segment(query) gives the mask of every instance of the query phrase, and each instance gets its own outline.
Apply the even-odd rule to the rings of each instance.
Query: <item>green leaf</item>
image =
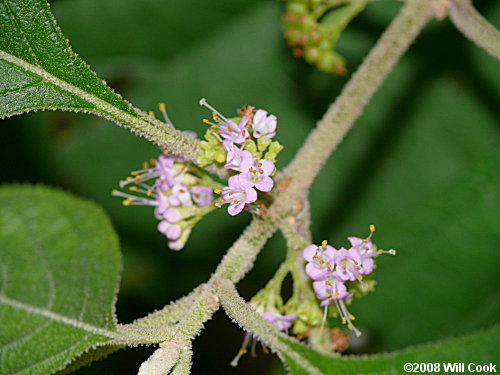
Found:
[[[187,159],[197,160],[197,142],[165,125],[154,117],[141,112],[133,107],[114,92],[100,79],[72,49],[56,23],[45,0],[26,0],[21,2],[12,0],[5,0],[0,3],[0,119],[25,112],[43,109],[61,109],[95,114],[132,129],[137,133],[174,152],[183,154]]]
[[[139,117],[134,109],[113,91],[91,71],[84,61],[75,54],[62,34],[49,10],[48,4],[43,0],[30,0],[20,1],[5,0],[0,3],[0,89],[0,118],[32,110],[48,108],[55,109],[67,109],[97,113],[111,118],[120,118]]]
[[[118,289],[121,260],[117,238],[107,217],[95,204],[76,198],[69,194],[46,187],[16,185],[0,187],[0,366],[3,374],[48,374],[64,368],[73,358],[98,345],[102,345],[118,335],[114,332],[117,323],[114,313],[115,297]]]
[[[389,354],[360,357],[351,356],[331,357],[321,354],[299,343],[281,338],[280,339],[291,351],[283,353],[286,362],[292,375],[322,374],[327,375],[350,375],[363,374],[367,375],[402,374],[406,372],[403,367],[405,363],[427,363],[438,364],[439,370],[435,373],[445,373],[443,363],[468,363],[483,364],[494,363],[497,357],[497,345],[500,333],[500,326],[495,326],[487,330],[458,338],[420,346]],[[429,373],[430,371],[424,370],[419,372]]]

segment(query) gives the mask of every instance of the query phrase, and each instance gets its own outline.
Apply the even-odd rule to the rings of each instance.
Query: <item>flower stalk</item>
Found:
[[[476,10],[473,6],[471,0],[451,0],[449,4],[449,15],[451,20],[457,29],[461,32],[470,40],[478,46],[482,48],[488,53],[500,61],[500,31],[498,30],[492,25],[480,14]]]

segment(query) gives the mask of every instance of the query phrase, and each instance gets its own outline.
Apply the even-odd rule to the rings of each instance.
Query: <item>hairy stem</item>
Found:
[[[318,369],[309,363],[305,362],[303,358],[299,356],[280,340],[294,340],[279,331],[262,318],[250,305],[248,305],[238,293],[233,283],[228,280],[216,280],[216,292],[227,315],[235,322],[248,331],[252,332],[253,336],[274,351],[281,357],[283,353],[292,358],[306,370],[308,374],[317,375],[323,374]]]
[[[383,81],[403,54],[411,44],[424,26],[433,16],[433,1],[408,0],[361,65],[345,87],[340,95],[330,107],[311,133],[294,159],[285,170],[285,175],[293,179],[289,189],[296,189],[299,194],[305,195],[311,184],[323,165],[331,154],[336,148],[355,121],[361,114],[364,108]]]
[[[217,268],[212,278],[221,278],[228,279],[235,283],[241,280],[244,276],[251,268],[259,251],[261,250],[268,238],[272,236],[277,229],[279,219],[268,214],[263,217],[255,218],[245,230],[240,237],[230,248]]]
[[[132,324],[133,326],[140,327],[151,327],[165,325],[170,325],[176,323],[184,317],[189,311],[194,303],[202,293],[204,284],[197,287],[186,296],[183,297],[176,301],[169,304],[160,310],[153,312],[146,316],[136,320]]]
[[[476,10],[473,6],[471,0],[450,0],[449,9],[449,14],[452,21],[456,28],[464,34],[467,38],[493,56],[498,60],[500,60],[500,31],[498,30],[492,25],[480,14]]]

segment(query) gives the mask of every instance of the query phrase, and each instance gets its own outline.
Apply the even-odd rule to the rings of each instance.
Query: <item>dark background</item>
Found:
[[[398,249],[398,256],[378,260],[376,292],[351,305],[365,339],[353,347],[352,352],[382,352],[467,333],[489,326],[499,320],[500,302],[498,290],[499,166],[500,69],[497,62],[462,37],[447,20],[432,22],[387,80],[311,188],[314,241],[326,238],[335,246],[345,245],[347,235],[366,236],[369,224],[376,224],[375,242],[381,247]],[[285,147],[278,164],[284,167],[349,77],[328,76],[292,56],[281,36],[280,16],[285,4],[276,1],[136,0],[59,0],[51,2],[56,18],[74,48],[114,89],[142,110],[156,110],[158,102],[166,102],[171,119],[178,128],[194,130],[202,135],[206,126],[200,121],[207,113],[197,105],[202,96],[228,116],[245,103],[264,108],[278,116],[280,130],[277,137]],[[159,152],[154,146],[107,121],[87,115],[58,112],[44,112],[25,115],[3,121],[0,131],[1,182],[31,182],[57,186],[96,201],[108,211],[122,242],[124,269],[117,309],[119,320],[125,324],[183,295],[208,278],[223,255],[251,218],[245,214],[232,218],[221,209],[197,225],[186,248],[179,252],[170,251],[156,227],[151,208],[125,207],[109,194],[128,173]],[[194,374],[280,374],[285,373],[275,356],[244,357],[236,370],[228,366],[240,345],[244,334],[219,311],[194,344]],[[347,58],[349,73],[353,72],[401,5],[395,1],[380,1],[370,5],[342,35],[337,49]],[[260,254],[254,269],[237,287],[248,299],[270,278],[285,254],[283,237],[276,235]],[[116,353],[77,374],[133,374],[154,348],[138,348]],[[500,2],[480,1],[477,6],[497,27],[500,23]]]

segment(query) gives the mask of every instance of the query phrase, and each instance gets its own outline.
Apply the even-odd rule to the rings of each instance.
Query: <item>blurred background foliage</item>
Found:
[[[383,257],[378,261],[376,293],[353,303],[351,310],[358,317],[357,324],[366,333],[359,342],[352,342],[351,353],[388,351],[470,332],[495,324],[500,314],[500,296],[498,290],[499,160],[500,77],[498,63],[463,38],[446,20],[432,22],[394,71],[319,176],[311,191],[314,241],[326,239],[336,246],[346,245],[348,235],[366,236],[369,224],[376,224],[375,242],[381,247],[398,249],[397,257]],[[281,35],[280,16],[285,4],[277,1],[132,0],[51,0],[56,18],[74,48],[112,87],[139,108],[156,111],[158,102],[165,102],[175,126],[204,134],[206,111],[197,105],[202,96],[228,116],[245,103],[264,108],[279,117],[278,140],[286,146],[279,164],[284,167],[400,7],[399,1],[375,1],[342,34],[337,50],[347,58],[349,74],[345,77],[329,76],[292,57]],[[159,152],[154,146],[107,121],[87,115],[45,111],[4,120],[0,129],[1,182],[30,182],[58,186],[95,201],[107,210],[120,236],[124,261],[124,273],[116,311],[121,322],[129,322],[179,297],[207,279],[227,249],[251,218],[244,214],[232,219],[221,209],[197,225],[187,247],[179,253],[168,250],[165,240],[157,231],[151,208],[125,208],[109,194],[128,173]],[[194,374],[284,374],[284,370],[274,356],[244,357],[236,370],[228,366],[244,334],[219,311],[195,343]],[[238,286],[247,299],[265,284],[285,255],[284,239],[277,234],[260,254],[254,269]],[[134,374],[153,348],[123,350],[77,374]],[[480,11],[497,27],[500,23],[500,3],[493,0],[477,2]]]

